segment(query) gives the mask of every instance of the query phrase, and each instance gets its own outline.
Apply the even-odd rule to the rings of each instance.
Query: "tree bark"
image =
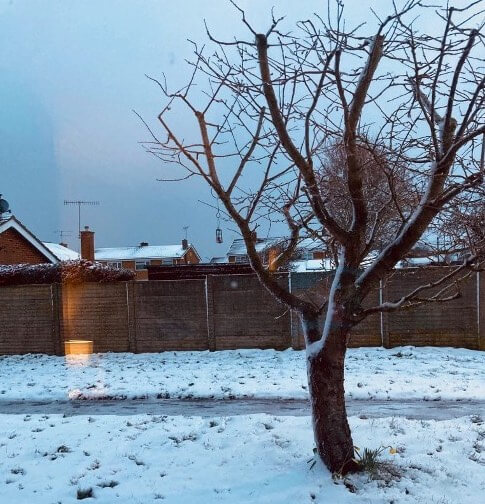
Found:
[[[347,418],[344,390],[344,363],[348,336],[350,328],[341,327],[331,330],[323,346],[318,351],[314,351],[314,347],[322,337],[321,325],[317,320],[306,317],[302,317],[307,347],[307,361],[308,379],[312,413],[314,436],[317,452],[324,463],[331,472],[344,475],[350,472],[357,472],[359,467],[354,458],[354,446]]]

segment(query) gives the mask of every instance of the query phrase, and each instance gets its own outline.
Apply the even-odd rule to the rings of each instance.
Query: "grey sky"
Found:
[[[63,199],[92,199],[101,201],[101,207],[86,208],[82,224],[89,224],[96,232],[97,246],[134,245],[141,241],[157,244],[177,243],[182,237],[184,224],[189,226],[189,236],[203,256],[224,255],[233,234],[225,229],[225,242],[221,246],[214,243],[216,220],[213,210],[199,203],[198,199],[211,200],[208,191],[202,181],[174,184],[155,182],[161,171],[160,163],[146,154],[137,142],[149,137],[132,112],[134,108],[149,121],[153,121],[161,107],[161,95],[155,86],[146,79],[145,74],[159,77],[164,71],[169,82],[175,86],[185,81],[188,74],[183,60],[191,53],[187,37],[197,41],[205,41],[204,16],[220,38],[229,38],[244,31],[233,7],[227,1],[167,0],[0,0],[0,190],[9,201],[15,214],[43,240],[57,241],[54,230],[63,229],[74,231],[69,241],[74,247],[77,224],[75,208],[63,206]],[[324,1],[240,1],[258,30],[267,27],[271,5],[277,4],[277,13],[298,20],[324,7]],[[384,12],[390,1],[348,0],[346,13],[354,21],[369,17],[368,4]]]

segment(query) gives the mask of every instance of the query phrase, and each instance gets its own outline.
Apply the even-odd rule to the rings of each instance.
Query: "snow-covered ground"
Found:
[[[391,470],[375,481],[365,474],[334,481],[319,462],[312,470],[307,462],[312,456],[312,435],[309,417],[275,417],[264,415],[218,418],[149,416],[145,415],[125,417],[116,416],[0,415],[0,502],[20,504],[78,503],[78,492],[92,492],[93,498],[84,502],[145,504],[154,502],[203,504],[220,503],[273,503],[406,504],[410,503],[480,504],[485,494],[485,424],[478,418],[464,418],[443,422],[407,420],[401,418],[365,420],[354,417],[350,419],[355,442],[361,449],[388,446],[398,450],[393,456],[386,447],[381,460],[392,463]]]
[[[189,502],[193,504],[227,502],[231,504],[309,502],[349,504],[453,503],[480,504],[485,491],[485,423],[478,415],[443,421],[423,421],[400,418],[350,418],[355,443],[362,449],[383,447],[382,460],[392,465],[376,480],[365,474],[334,481],[320,463],[310,470],[313,442],[309,416],[273,416],[265,414],[218,417],[167,416],[148,414],[116,415],[0,414],[0,502],[20,504],[68,504],[93,496],[85,502],[112,503]],[[167,398],[210,397],[307,398],[305,352],[243,350],[226,352],[174,352],[159,354],[97,354],[87,357],[51,357],[43,355],[0,356],[0,401],[59,400],[83,398]],[[404,347],[395,349],[365,348],[348,350],[346,377],[347,394],[354,399],[408,399],[485,400],[485,354],[461,349]],[[396,455],[389,454],[389,446],[397,450]]]
[[[190,397],[239,398],[249,397],[266,398],[307,398],[307,382],[304,351],[239,350],[220,352],[167,352],[160,354],[95,354],[87,358],[57,357],[42,355],[0,356],[0,400],[60,400],[69,398],[156,397],[186,398]],[[349,349],[346,361],[346,390],[349,397],[356,399],[415,399],[436,400],[485,399],[485,352],[449,348],[413,347],[402,347],[392,349],[372,348]]]

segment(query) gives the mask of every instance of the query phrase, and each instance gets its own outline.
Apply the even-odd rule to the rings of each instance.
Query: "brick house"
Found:
[[[304,238],[300,242],[289,267],[296,270],[301,271],[325,269],[332,269],[331,261],[322,243],[311,238]],[[278,256],[282,242],[284,242],[286,238],[276,237],[269,237],[267,238],[256,238],[255,247],[265,265],[270,265],[271,261]],[[250,262],[246,252],[246,248],[243,238],[234,239],[225,257],[216,257],[211,260],[211,263],[219,264],[224,263],[230,263],[245,264]]]
[[[12,216],[8,218],[0,220],[0,264],[6,265],[23,264],[41,264],[45,263],[54,264],[58,263],[60,259],[46,244],[41,241],[16,218]]]
[[[150,245],[146,242],[142,242],[137,246],[109,248],[96,248],[94,251],[94,257],[96,261],[118,268],[124,268],[136,271],[136,280],[148,280],[148,266],[167,266],[189,264],[196,264],[200,263],[200,257],[194,246],[184,239],[180,245]]]

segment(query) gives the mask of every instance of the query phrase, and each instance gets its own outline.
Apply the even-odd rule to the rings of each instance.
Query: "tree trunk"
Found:
[[[334,327],[338,324],[330,324],[335,328],[330,331],[324,344],[320,347],[319,341],[322,337],[321,325],[314,319],[302,317],[307,345],[307,367],[315,443],[319,456],[330,471],[342,475],[359,470],[359,466],[354,459],[354,446],[347,418],[344,391],[344,362],[346,350],[347,339],[350,328]]]

